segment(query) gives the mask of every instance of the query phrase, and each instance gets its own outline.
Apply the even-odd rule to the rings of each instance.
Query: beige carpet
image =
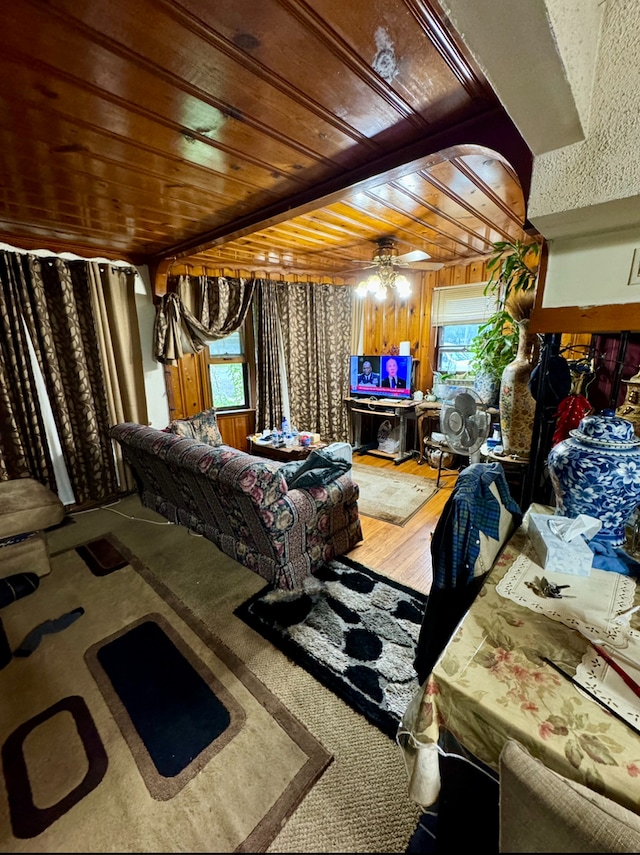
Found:
[[[150,571],[153,586],[129,566],[95,582],[109,582],[123,572],[137,579],[132,596],[111,598],[112,609],[132,621],[152,607],[175,626],[203,662],[228,666],[222,683],[252,717],[250,731],[257,739],[242,757],[215,763],[239,741],[236,735],[168,801],[157,801],[149,795],[142,772],[114,719],[108,719],[108,701],[93,680],[81,690],[89,693],[91,714],[112,722],[105,731],[121,745],[106,771],[118,799],[104,811],[100,784],[49,828],[56,842],[40,849],[33,840],[15,841],[8,831],[6,793],[2,790],[1,844],[4,851],[232,851],[237,847],[253,852],[263,845],[273,852],[404,852],[421,812],[408,798],[406,776],[400,752],[394,743],[233,615],[233,609],[262,587],[264,580],[220,553],[212,543],[166,523],[155,513],[142,509],[136,497],[130,497],[116,506],[75,516],[77,522],[49,533],[53,553],[64,553],[54,557],[54,571],[34,594],[1,610],[6,624],[10,609],[21,614],[31,600],[56,586],[56,570],[61,561],[79,571],[76,559],[68,560],[70,548],[110,533]],[[14,660],[0,674],[0,679],[18,664],[32,666],[38,656],[46,663],[56,647],[67,649],[73,663],[73,633],[95,633],[97,638],[109,636],[106,625],[91,626],[87,612],[69,628],[44,638],[34,654],[21,662]],[[29,710],[30,698],[46,691],[63,698],[69,689],[57,685],[58,676],[32,679],[29,692],[12,693],[11,719]],[[53,731],[45,741],[62,769],[70,765],[77,784],[84,771],[67,760],[66,743]],[[151,813],[132,823],[123,820],[132,795],[143,797]],[[55,781],[44,775],[33,800],[41,807],[50,807]],[[33,626],[33,619],[19,618],[11,630],[12,642]],[[170,819],[176,807],[191,827],[188,838]],[[261,818],[270,815],[278,823],[270,832],[260,828]],[[237,659],[246,666],[246,674],[228,664]],[[217,777],[224,764],[232,784]],[[183,606],[191,611],[195,623],[180,611]],[[276,737],[272,730],[274,718],[281,724]],[[49,609],[42,605],[40,614],[51,618]],[[274,802],[274,780],[281,793]],[[321,771],[329,755],[334,761]],[[204,636],[191,626],[203,626]],[[229,647],[229,659],[220,653]]]
[[[51,574],[43,579],[35,592],[2,611],[2,620],[14,651],[35,627],[81,607],[84,611],[73,623],[54,633],[45,633],[29,657],[16,656],[0,673],[0,697],[20,699],[0,708],[0,741],[3,746],[3,776],[11,810],[7,816],[7,800],[0,800],[0,827],[8,832],[0,844],[4,851],[164,851],[174,849],[176,840],[184,851],[264,851],[288,816],[331,761],[330,754],[286,709],[281,702],[110,533],[106,539],[114,554],[128,559],[109,574],[95,576],[74,548],[53,557]],[[131,640],[137,628],[168,648],[154,684],[127,701],[126,691],[117,692],[100,658],[113,642],[124,644],[131,657],[117,656],[115,664],[130,673],[138,648]],[[130,712],[142,703],[153,735],[164,719],[169,721],[158,763],[134,725]],[[158,660],[155,645],[136,682],[142,682]],[[205,733],[206,745],[190,754],[192,731]],[[178,651],[178,673],[167,672],[166,662]],[[176,772],[172,758],[186,746],[187,756]],[[182,708],[175,687],[194,700]],[[212,708],[203,716],[192,718],[209,700]],[[158,703],[153,705],[147,696],[157,689]],[[212,813],[210,798],[214,792],[217,810]],[[130,690],[128,675],[121,689]],[[215,733],[216,716],[220,716],[219,732]],[[195,672],[195,685],[187,678]]]
[[[352,476],[361,489],[358,505],[361,514],[400,526],[404,525],[437,491],[437,487],[432,480],[399,472],[380,471],[374,467],[363,464],[353,463]]]

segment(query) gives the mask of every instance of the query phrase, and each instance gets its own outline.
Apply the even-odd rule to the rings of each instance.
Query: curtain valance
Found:
[[[168,290],[157,307],[154,334],[154,356],[160,362],[168,364],[175,363],[184,353],[186,345],[193,352],[198,352],[204,347],[206,341],[219,339],[239,329],[244,321],[255,289],[255,280],[231,277],[181,276],[168,278]]]

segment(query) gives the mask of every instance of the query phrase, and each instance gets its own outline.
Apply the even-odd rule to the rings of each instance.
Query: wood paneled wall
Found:
[[[466,265],[444,268],[440,271],[415,273],[412,277],[412,294],[407,300],[398,300],[391,291],[383,304],[369,296],[365,298],[364,353],[385,354],[402,341],[409,341],[411,355],[419,362],[416,375],[416,387],[424,391],[432,386],[435,343],[431,333],[431,315],[433,288],[465,284],[475,284],[489,280],[484,262],[474,262]],[[180,366],[166,366],[165,374],[171,419],[182,418],[196,413],[212,405],[207,367],[201,355],[186,354]],[[225,443],[246,450],[246,437],[255,431],[255,410],[249,410],[240,413],[220,414],[219,425]],[[171,275],[248,276],[260,276],[260,271],[209,269],[186,264],[177,264],[172,266]],[[284,281],[302,277],[283,276]],[[336,280],[324,279],[335,284],[345,284]]]
[[[413,288],[411,296],[405,300],[398,300],[391,291],[384,302],[380,303],[370,296],[365,297],[364,342],[364,352],[373,355],[389,353],[391,346],[399,346],[400,341],[409,341],[411,356],[419,361],[416,377],[416,387],[423,391],[432,387],[435,344],[432,337],[431,322],[431,312],[433,292],[436,287],[443,287],[486,282],[489,278],[486,268],[486,262],[476,261],[463,266],[453,266],[433,272],[425,272],[413,275]]]

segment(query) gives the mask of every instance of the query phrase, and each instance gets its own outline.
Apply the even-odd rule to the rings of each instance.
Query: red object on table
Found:
[[[590,644],[597,653],[622,679],[625,683],[633,692],[638,697],[640,697],[640,687],[626,671],[601,647],[590,640]]]

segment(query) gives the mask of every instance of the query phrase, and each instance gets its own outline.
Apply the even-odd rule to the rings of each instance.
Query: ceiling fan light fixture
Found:
[[[407,299],[411,293],[411,286],[407,277],[397,272],[395,265],[395,260],[397,256],[397,250],[393,241],[389,239],[378,241],[378,247],[373,256],[373,262],[377,271],[358,284],[355,291],[358,296],[363,297],[370,293],[379,300],[385,300],[388,289],[396,289],[399,299]]]

